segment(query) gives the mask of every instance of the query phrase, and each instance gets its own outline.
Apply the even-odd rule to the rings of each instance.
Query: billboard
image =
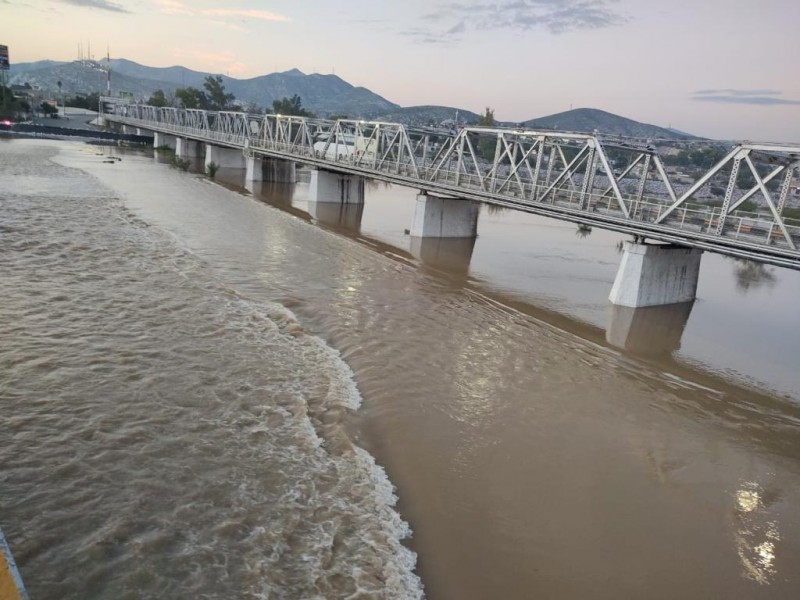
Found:
[[[8,46],[0,45],[0,70],[9,70],[10,68],[9,55],[8,50]]]

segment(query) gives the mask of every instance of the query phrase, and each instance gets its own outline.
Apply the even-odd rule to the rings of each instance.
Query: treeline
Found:
[[[680,150],[677,154],[663,155],[662,159],[665,164],[669,166],[692,167],[709,169],[719,162],[727,153],[724,147],[716,146],[703,147]]]
[[[64,104],[69,107],[80,108],[96,111],[98,111],[100,95],[98,92],[94,92],[87,95],[77,95],[74,97],[65,99]]]
[[[0,85],[0,118],[5,119],[16,119],[19,113],[28,113],[31,109],[30,103],[23,99],[15,98],[12,89],[6,86]]]
[[[174,106],[189,109],[196,109],[216,111],[242,111],[243,107],[237,102],[233,94],[227,93],[221,76],[206,76],[202,89],[192,87],[178,88],[170,99],[161,88],[155,91],[146,103],[151,106],[162,107]],[[314,113],[307,110],[302,106],[302,101],[299,95],[295,94],[290,98],[285,97],[279,100],[273,101],[272,110],[274,114],[313,117]],[[262,112],[257,106],[254,112]]]

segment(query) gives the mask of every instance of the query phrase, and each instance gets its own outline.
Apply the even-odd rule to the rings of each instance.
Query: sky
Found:
[[[712,138],[800,143],[800,0],[129,0],[0,0],[0,44],[9,45],[11,64],[45,59],[76,60],[80,43],[100,59],[109,47],[111,56],[158,67],[181,65],[197,70],[244,78],[297,68],[306,73],[333,73],[403,106],[431,104],[459,107],[479,112],[490,106],[499,120],[520,121],[581,107],[597,108],[640,121]]]

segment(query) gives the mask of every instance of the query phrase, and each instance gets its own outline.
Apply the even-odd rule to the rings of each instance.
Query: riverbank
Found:
[[[0,528],[0,597],[4,600],[28,600],[28,596],[18,570],[12,554],[4,535]]]

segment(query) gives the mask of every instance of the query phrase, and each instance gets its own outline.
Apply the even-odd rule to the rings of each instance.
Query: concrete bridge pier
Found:
[[[198,158],[203,155],[201,154],[202,150],[200,142],[182,137],[176,137],[176,144],[175,153],[177,157],[184,159],[189,159]]]
[[[673,304],[694,301],[696,294],[702,250],[669,244],[652,244],[632,242],[625,242],[623,256],[609,299],[613,304],[633,308]]]
[[[264,158],[259,156],[253,157],[246,157],[246,173],[245,180],[251,182],[262,181],[274,183],[297,183],[296,166],[294,162],[281,159]]]
[[[478,216],[480,207],[479,203],[468,200],[440,197],[421,193],[417,197],[413,223],[410,232],[411,238],[476,238]]]
[[[363,177],[315,169],[311,173],[309,202],[351,204],[363,204],[365,184]]]
[[[240,149],[236,149],[213,145],[214,144],[206,144],[205,149],[205,155],[204,166],[206,170],[213,161],[219,168],[228,169],[245,169],[245,157]]]
[[[170,135],[164,133],[158,132],[154,132],[154,139],[153,144],[154,148],[164,147],[168,147],[172,149],[172,150],[176,150],[177,144],[177,140],[176,136]]]

